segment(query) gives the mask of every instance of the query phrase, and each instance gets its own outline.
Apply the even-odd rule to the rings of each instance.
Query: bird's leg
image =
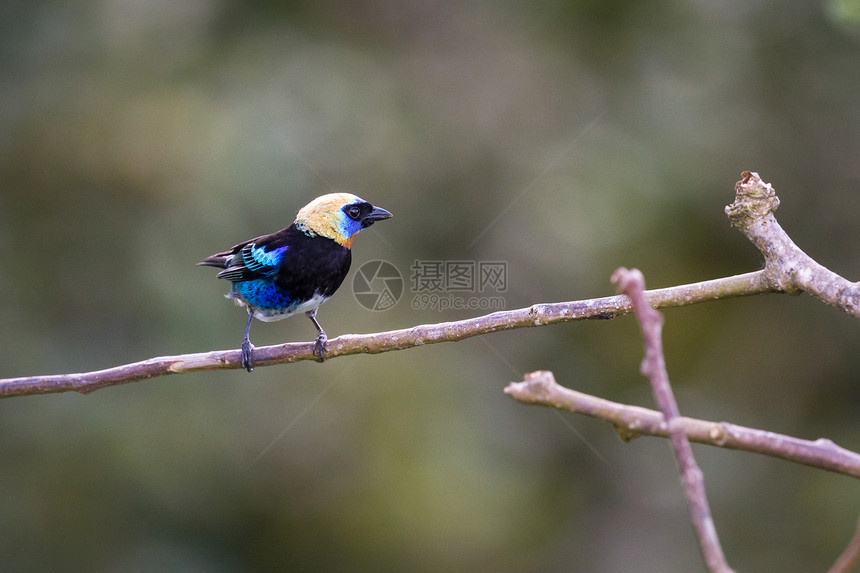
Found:
[[[325,346],[328,337],[316,319],[316,309],[305,312],[306,316],[312,321],[318,332],[318,335],[313,348],[313,353],[317,358],[319,362],[324,362]]]
[[[253,371],[252,360],[252,351],[254,347],[250,341],[249,336],[250,329],[253,316],[252,312],[249,307],[249,316],[242,344],[241,349],[241,366],[249,372]]]

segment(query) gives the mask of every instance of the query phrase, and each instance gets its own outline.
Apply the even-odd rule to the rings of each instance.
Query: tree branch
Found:
[[[860,454],[843,448],[826,439],[806,440],[772,432],[737,425],[725,422],[716,422],[680,416],[675,423],[685,434],[690,441],[723,448],[765,455],[860,479]],[[504,390],[507,395],[520,402],[556,408],[591,417],[612,424],[623,440],[630,441],[643,435],[665,438],[669,436],[668,426],[661,412],[637,406],[623,404],[573,390],[558,384],[550,371],[538,371],[524,375],[524,382],[511,382]]]
[[[444,342],[454,342],[493,332],[589,319],[610,319],[629,313],[632,308],[630,299],[625,296],[612,296],[578,301],[538,304],[526,308],[498,312],[465,320],[422,325],[380,333],[343,335],[329,340],[326,345],[326,358],[364,353],[373,354]],[[169,375],[220,369],[240,369],[240,350],[222,350],[199,353],[159,357],[93,372],[0,379],[0,398],[74,391],[85,394],[102,388]],[[646,293],[651,305],[658,308],[676,307],[724,298],[754,295],[774,291],[762,270],[740,275],[650,291]],[[254,348],[254,366],[259,367],[316,359],[312,353],[313,343],[297,342]]]
[[[662,414],[615,404],[592,397],[585,399],[591,404],[580,408],[590,415],[603,418],[612,418],[607,413],[610,405],[619,407],[624,414],[633,414],[637,430],[628,430],[627,436],[640,434],[642,413],[653,414],[651,430],[669,438],[678,466],[700,548],[709,571],[730,572],[717,535],[706,497],[703,474],[695,461],[689,439],[690,423],[704,423],[681,417],[671,389],[663,355],[661,335],[663,320],[644,293],[644,279],[640,271],[619,268],[611,279],[619,285],[619,290],[630,297],[642,330],[646,351],[641,370],[650,380],[654,395]],[[726,210],[732,224],[744,232],[763,254],[766,261],[763,279],[772,291],[794,294],[808,292],[823,302],[843,310],[856,318],[860,317],[860,283],[851,283],[814,261],[794,244],[772,215],[780,202],[771,186],[763,182],[757,174],[745,171],[736,186],[736,199]],[[527,402],[563,407],[577,411],[576,401],[563,394],[572,392],[558,386],[550,372],[539,372],[526,376],[523,383],[511,383],[505,390],[508,395]],[[777,446],[773,453],[783,457],[800,452],[809,453],[809,445],[786,437],[778,438],[772,434],[765,434],[763,444]],[[832,570],[837,571],[848,570],[860,557],[860,525],[858,531]],[[834,470],[840,464],[835,460],[847,453],[849,458],[858,458],[854,453],[841,451],[832,442],[820,440],[814,444]],[[708,438],[725,440],[726,425],[712,425]]]
[[[794,243],[776,220],[773,213],[778,208],[780,201],[771,185],[762,181],[756,172],[743,171],[741,180],[735,185],[736,195],[735,201],[724,209],[734,227],[740,229],[762,253],[766,259],[765,273],[774,290],[795,294],[807,292],[824,303],[840,309],[856,318],[860,318],[860,282],[852,283],[813,260]]]
[[[344,335],[328,341],[326,354],[328,358],[363,353],[378,353],[443,342],[453,342],[493,332],[586,319],[610,319],[629,313],[635,305],[646,343],[646,355],[641,371],[651,380],[656,400],[663,412],[615,403],[558,386],[550,372],[536,372],[525,376],[523,383],[510,383],[504,392],[519,401],[557,407],[612,422],[625,440],[644,434],[669,438],[679,466],[694,525],[709,570],[730,572],[719,543],[705,496],[702,473],[695,462],[689,440],[729,448],[764,454],[860,478],[860,456],[821,438],[813,442],[725,423],[715,423],[680,416],[669,384],[661,342],[662,315],[653,310],[727,298],[775,292],[794,294],[805,292],[860,319],[860,282],[851,282],[823,267],[797,247],[777,222],[773,214],[780,202],[771,185],[762,181],[756,173],[745,171],[736,186],[736,200],[725,209],[733,225],[742,231],[764,255],[766,263],[762,271],[645,292],[643,277],[620,268],[614,276],[628,295],[586,300],[532,305],[527,308],[498,312],[466,320],[422,325],[375,334]],[[92,372],[0,379],[0,398],[16,396],[76,391],[85,394],[101,388],[163,376],[209,370],[241,368],[239,349],[160,357]],[[254,363],[259,367],[314,359],[312,343],[287,343],[254,349]],[[860,559],[860,524],[856,534],[831,571],[846,571]]]
[[[734,225],[743,231],[763,252],[767,261],[766,269],[739,275],[645,292],[650,305],[655,308],[669,308],[719,299],[775,292],[808,292],[860,319],[860,283],[851,283],[815,262],[794,245],[771,215],[779,202],[769,184],[762,183],[756,173],[744,172],[736,187],[736,201],[726,209]],[[327,341],[327,358],[363,353],[378,353],[443,342],[452,342],[492,332],[588,319],[609,319],[629,313],[632,307],[629,298],[622,295],[579,301],[537,304],[527,308],[501,312],[459,321],[425,325],[375,334],[345,335]],[[240,350],[222,350],[199,353],[160,357],[91,372],[0,379],[0,398],[73,391],[88,393],[102,388],[169,375],[220,369],[240,369]],[[287,343],[255,348],[254,365],[260,367],[313,359],[312,343]],[[780,272],[783,258],[790,261],[790,272]]]
[[[703,473],[695,460],[690,443],[683,429],[678,423],[680,414],[669,380],[662,343],[663,315],[650,306],[645,294],[645,282],[642,273],[636,269],[619,268],[612,276],[612,282],[618,286],[618,290],[630,297],[642,332],[646,353],[641,365],[641,371],[650,381],[655,399],[663,415],[668,429],[669,439],[677,464],[700,549],[710,572],[731,573],[722,550],[706,496]]]
[[[828,571],[828,573],[850,573],[860,561],[860,521],[857,528],[848,545],[841,555],[837,559],[833,566]]]

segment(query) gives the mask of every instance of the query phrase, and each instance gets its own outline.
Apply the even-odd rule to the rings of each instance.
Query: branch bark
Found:
[[[766,279],[775,290],[792,294],[808,293],[826,304],[839,308],[854,317],[860,319],[860,282],[851,282],[816,262],[797,246],[779,224],[773,214],[780,202],[771,184],[762,181],[756,172],[743,171],[741,180],[736,184],[736,199],[725,210],[732,224],[747,236],[752,243],[763,253],[766,262],[765,269]]]
[[[675,423],[685,434],[690,441],[722,448],[760,454],[860,479],[860,454],[843,448],[826,439],[806,440],[786,435],[723,422],[710,421],[680,416]],[[504,390],[507,395],[522,403],[556,408],[591,417],[612,424],[623,440],[630,441],[640,436],[669,437],[669,430],[662,413],[651,409],[619,403],[573,390],[558,384],[550,371],[537,371],[525,375],[523,382],[511,382]]]
[[[797,293],[806,291],[860,319],[860,283],[851,283],[812,260],[791,241],[772,216],[779,202],[770,185],[762,182],[757,174],[745,171],[736,186],[736,201],[725,209],[733,223],[765,254],[765,269],[739,275],[649,291],[644,294],[653,308],[669,308],[725,298],[780,292]],[[532,305],[527,308],[498,312],[466,320],[424,325],[374,334],[344,335],[327,341],[327,357],[366,353],[378,353],[428,344],[457,341],[491,332],[589,319],[609,319],[629,313],[632,309],[630,300],[623,295],[586,300]],[[169,375],[220,369],[240,369],[240,350],[222,350],[155,358],[91,372],[0,379],[0,398],[74,391],[85,394],[102,388]],[[287,343],[256,348],[254,352],[255,366],[260,367],[313,359],[312,343]]]
[[[641,365],[641,371],[650,381],[655,399],[663,415],[668,429],[669,439],[677,464],[699,546],[709,571],[717,573],[732,573],[726,561],[712,517],[706,495],[703,473],[695,460],[691,446],[685,432],[679,423],[680,413],[669,380],[662,343],[663,315],[650,306],[645,294],[645,282],[642,273],[636,269],[619,268],[612,276],[612,282],[618,286],[618,291],[630,297],[640,326],[645,346],[645,356]]]
[[[632,308],[630,299],[625,296],[612,296],[587,300],[539,304],[520,309],[497,312],[465,320],[422,325],[380,333],[343,335],[329,340],[326,346],[326,359],[355,354],[373,354],[444,342],[454,342],[493,332],[589,319],[611,319],[629,313]],[[222,350],[199,353],[160,357],[92,372],[0,379],[0,398],[74,391],[85,394],[106,387],[140,381],[162,376],[220,369],[240,369],[240,350]],[[650,291],[646,293],[650,304],[657,308],[676,307],[724,298],[754,295],[774,291],[762,270],[740,275]],[[313,343],[300,342],[258,347],[253,351],[255,368],[315,359],[312,353]]]
[[[362,335],[344,335],[327,341],[327,358],[363,353],[372,354],[443,342],[453,342],[492,332],[588,319],[610,319],[629,313],[635,306],[646,342],[646,355],[642,370],[651,379],[654,393],[663,413],[615,403],[560,387],[549,372],[532,373],[521,383],[511,383],[504,391],[520,401],[567,409],[612,422],[625,440],[643,434],[669,437],[680,469],[695,528],[709,570],[731,572],[723,556],[706,501],[701,471],[696,464],[688,440],[764,454],[860,478],[860,455],[840,448],[827,439],[813,442],[724,423],[714,423],[680,416],[669,385],[660,338],[662,316],[652,309],[674,307],[726,298],[776,292],[794,294],[806,292],[860,320],[860,282],[851,282],[819,264],[797,247],[777,222],[773,214],[780,202],[771,185],[762,181],[756,173],[745,171],[736,186],[736,200],[725,209],[733,225],[743,232],[765,257],[765,269],[740,275],[644,292],[644,281],[626,271],[616,276],[628,285],[624,290],[630,295],[534,305],[527,308],[498,312],[470,319]],[[73,391],[85,394],[106,387],[169,375],[211,370],[240,368],[240,350],[225,350],[155,358],[92,372],[0,379],[0,398]],[[312,343],[288,343],[254,349],[255,367],[315,359]],[[845,571],[860,559],[860,525],[857,533],[831,571]]]

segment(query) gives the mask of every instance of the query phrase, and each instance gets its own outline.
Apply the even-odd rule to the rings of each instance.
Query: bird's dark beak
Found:
[[[372,225],[376,221],[387,219],[393,216],[390,212],[384,209],[374,206],[372,211],[365,216],[362,220],[362,226],[366,228]]]

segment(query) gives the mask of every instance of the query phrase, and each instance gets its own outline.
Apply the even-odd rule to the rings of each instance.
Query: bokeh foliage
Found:
[[[354,267],[374,258],[391,261],[408,277],[413,260],[504,260],[508,265],[507,308],[609,294],[609,275],[620,264],[642,268],[651,287],[666,286],[754,270],[762,260],[722,214],[742,169],[758,170],[783,198],[777,217],[799,245],[817,260],[851,279],[859,277],[860,35],[856,2],[474,2],[258,2],[134,0],[15,2],[0,8],[0,289],[0,377],[97,369],[153,356],[238,346],[245,318],[221,297],[227,286],[193,263],[242,239],[284,227],[307,200],[333,189],[354,192],[396,214],[356,240]],[[500,392],[505,382],[537,368],[552,369],[561,383],[615,400],[652,405],[638,366],[642,350],[633,321],[627,318],[497,334],[454,344],[312,364],[166,378],[94,393],[14,399],[0,402],[0,546],[4,570],[179,571],[329,570],[416,571],[693,571],[701,567],[668,445],[644,438],[625,445],[601,423],[514,404]],[[806,297],[766,296],[666,311],[666,350],[682,412],[860,448],[859,336],[857,322]],[[855,481],[755,456],[696,447],[730,564],[748,571],[824,570],[841,550],[860,512]],[[364,311],[351,295],[349,281],[319,315],[330,336],[472,316],[476,312],[415,310],[408,290],[394,310]],[[312,325],[300,318],[253,328],[255,344],[312,339]]]

